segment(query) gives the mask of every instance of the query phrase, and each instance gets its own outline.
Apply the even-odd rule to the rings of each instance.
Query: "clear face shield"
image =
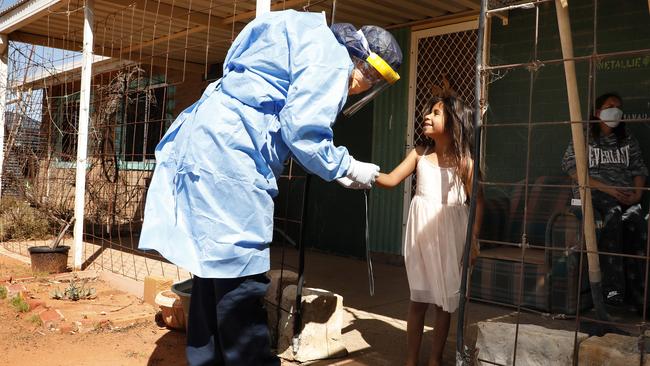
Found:
[[[391,66],[375,53],[371,52],[366,60],[362,60],[358,58],[353,58],[355,67],[363,76],[364,82],[370,85],[368,89],[360,94],[360,98],[356,102],[344,109],[342,113],[345,117],[349,117],[358,111],[380,94],[385,89],[396,82],[400,78],[399,74],[392,69]]]

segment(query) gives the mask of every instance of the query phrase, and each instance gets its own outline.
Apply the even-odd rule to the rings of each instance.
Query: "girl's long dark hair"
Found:
[[[468,106],[464,101],[455,96],[449,96],[443,97],[433,96],[426,104],[423,111],[424,116],[431,113],[432,109],[438,102],[442,102],[445,118],[445,131],[450,131],[452,138],[452,149],[454,165],[457,174],[465,185],[469,184],[472,172],[469,165],[473,158],[474,133],[473,118],[473,109]]]

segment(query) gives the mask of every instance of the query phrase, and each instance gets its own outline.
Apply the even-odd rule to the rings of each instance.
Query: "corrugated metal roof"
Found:
[[[31,0],[19,0],[19,1],[12,5],[2,10],[0,10],[0,17],[19,7],[25,3],[29,2]]]
[[[223,60],[232,40],[244,25],[255,17],[255,0],[245,0],[214,2],[207,0],[170,0],[148,1],[120,0],[96,0],[94,5],[95,39],[95,53],[105,56],[153,64],[166,64],[168,67],[202,73],[207,65]],[[477,12],[478,0],[453,1],[401,0],[337,0],[335,22],[350,22],[356,25],[372,24],[387,27],[393,27],[445,17]],[[80,51],[83,37],[83,11],[76,5],[64,12],[66,2],[62,2],[49,11],[32,17],[8,35],[10,40],[76,51]],[[272,2],[272,9],[279,10],[286,8],[303,9],[305,5],[310,4],[309,0],[282,0]],[[330,2],[312,2],[310,11],[325,13],[329,19],[332,8]],[[29,5],[30,0],[22,0],[3,12],[6,16],[11,10]]]

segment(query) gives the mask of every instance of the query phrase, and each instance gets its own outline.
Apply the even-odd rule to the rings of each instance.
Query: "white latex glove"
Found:
[[[347,177],[341,177],[336,180],[340,185],[346,188],[359,190],[360,189],[370,189],[372,185],[363,185],[360,183],[354,181]]]
[[[375,181],[379,174],[380,167],[374,164],[356,161],[351,155],[350,157],[350,164],[347,173],[346,177],[364,186],[370,188]]]

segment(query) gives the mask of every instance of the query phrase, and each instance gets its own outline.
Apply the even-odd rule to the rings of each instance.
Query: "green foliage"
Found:
[[[65,293],[61,292],[60,288],[56,287],[58,288],[52,290],[50,293],[50,298],[59,300],[60,299],[64,299],[64,294]]]
[[[15,240],[29,240],[49,238],[53,231],[53,223],[46,213],[42,212],[31,206],[28,202],[10,197],[5,197],[0,202],[0,241]]]
[[[7,288],[4,286],[0,286],[0,299],[6,299],[7,295]]]
[[[39,315],[33,314],[28,320],[32,323],[38,326],[40,326],[42,325],[42,321]]]
[[[58,287],[50,293],[51,298],[56,299],[69,299],[67,300],[77,301],[81,299],[93,299],[96,295],[96,290],[91,287],[86,287],[84,282],[78,285],[78,281],[71,280],[69,286],[62,291]]]
[[[20,296],[16,295],[18,296],[13,297],[10,301],[11,306],[14,307],[15,310],[19,312],[25,312],[29,311],[29,306],[25,300]]]

